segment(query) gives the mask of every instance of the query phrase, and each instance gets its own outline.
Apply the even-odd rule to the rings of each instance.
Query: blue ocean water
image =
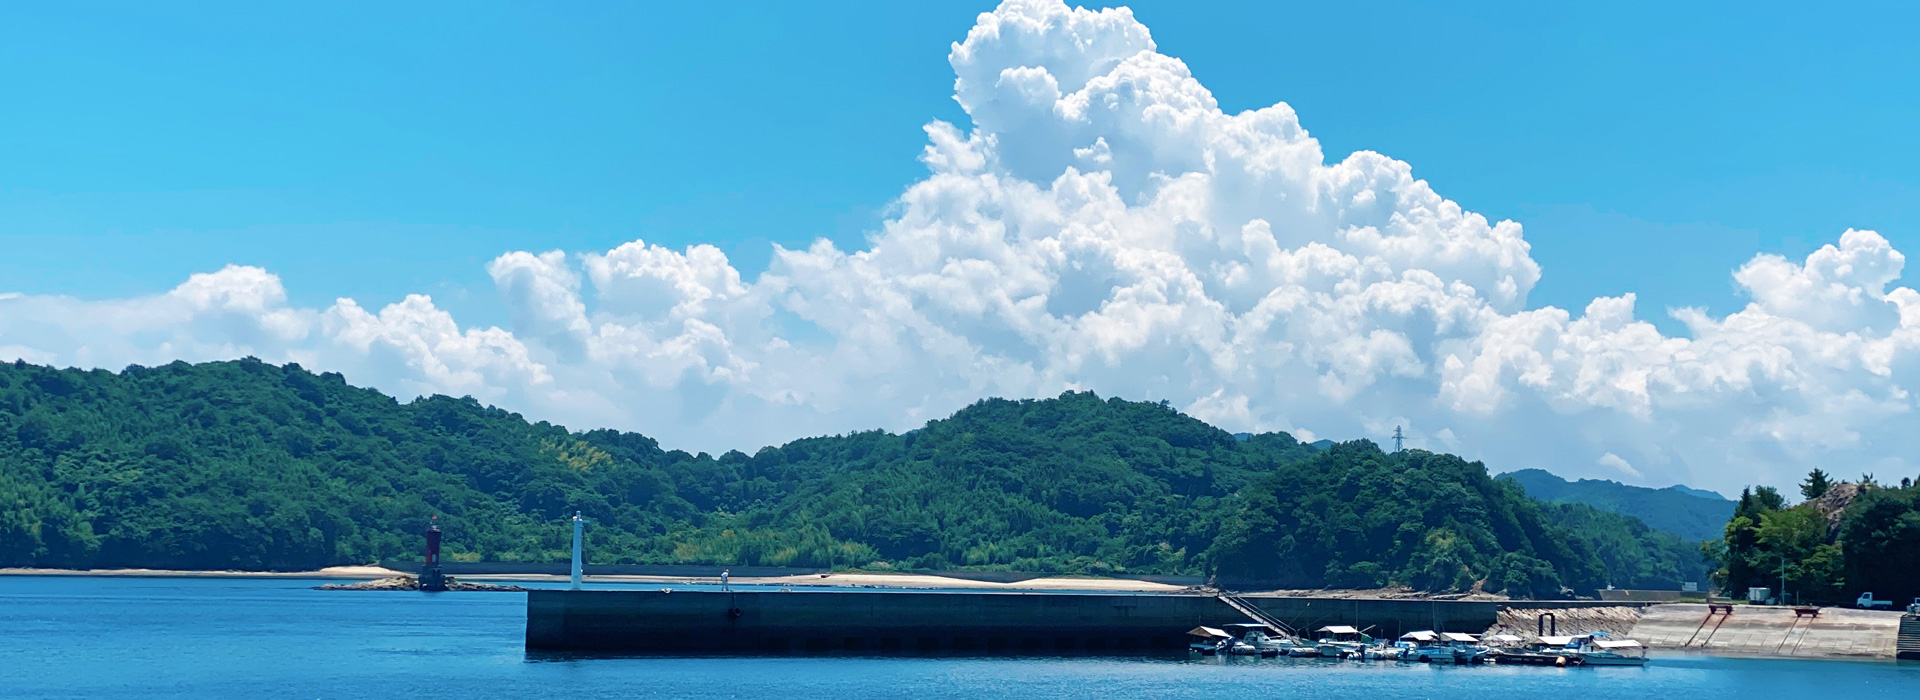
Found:
[[[1570,700],[1581,697],[1695,699],[1920,698],[1920,664],[1729,659],[1664,655],[1645,668],[1450,667],[1388,663],[1350,663],[1301,659],[820,657],[584,658],[530,656],[522,650],[525,595],[506,593],[331,592],[310,590],[321,581],[278,579],[184,579],[57,577],[0,577],[0,698],[345,698],[485,700],[495,698],[682,698],[759,700],[908,698],[922,700],[954,698],[1123,700],[1135,698],[1417,698],[1421,700]]]

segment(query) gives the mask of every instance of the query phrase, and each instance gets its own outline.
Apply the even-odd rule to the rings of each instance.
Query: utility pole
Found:
[[[1783,605],[1787,604],[1786,579],[1787,556],[1784,550],[1781,555],[1782,560],[1781,565],[1781,574],[1780,601]]]
[[[1404,436],[1401,430],[1401,426],[1397,425],[1393,437],[1395,444],[1395,453],[1402,451]]]

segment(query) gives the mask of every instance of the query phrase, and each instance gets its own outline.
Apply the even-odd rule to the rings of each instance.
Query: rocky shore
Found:
[[[318,590],[389,591],[422,591],[419,581],[414,577],[406,574],[373,580],[344,584],[325,584],[314,588]],[[520,592],[528,590],[520,586],[463,582],[451,577],[446,577],[446,591]]]
[[[1520,637],[1530,642],[1538,641],[1542,616],[1551,614],[1552,627],[1561,635],[1603,632],[1616,637],[1631,637],[1633,630],[1644,614],[1640,608],[1630,606],[1558,609],[1506,609],[1499,612],[1496,624],[1485,634],[1507,634]]]

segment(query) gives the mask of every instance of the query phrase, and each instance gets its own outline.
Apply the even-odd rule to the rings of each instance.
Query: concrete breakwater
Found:
[[[1196,626],[1246,621],[1246,617],[1215,596],[1186,593],[1132,594],[1041,592],[854,591],[688,591],[534,590],[528,594],[526,645],[532,651],[638,651],[671,653],[827,651],[1030,653],[1125,653],[1181,650],[1186,644],[1185,631]],[[1298,631],[1336,624],[1356,626],[1383,638],[1415,630],[1480,632],[1493,625],[1504,602],[1280,597],[1251,595],[1241,598]],[[1587,607],[1590,603],[1568,602],[1548,605]]]

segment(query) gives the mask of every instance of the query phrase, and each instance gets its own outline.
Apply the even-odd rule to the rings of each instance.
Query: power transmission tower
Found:
[[[1402,451],[1402,447],[1404,438],[1400,426],[1396,426],[1395,432],[1393,436],[1395,443],[1395,453]]]

